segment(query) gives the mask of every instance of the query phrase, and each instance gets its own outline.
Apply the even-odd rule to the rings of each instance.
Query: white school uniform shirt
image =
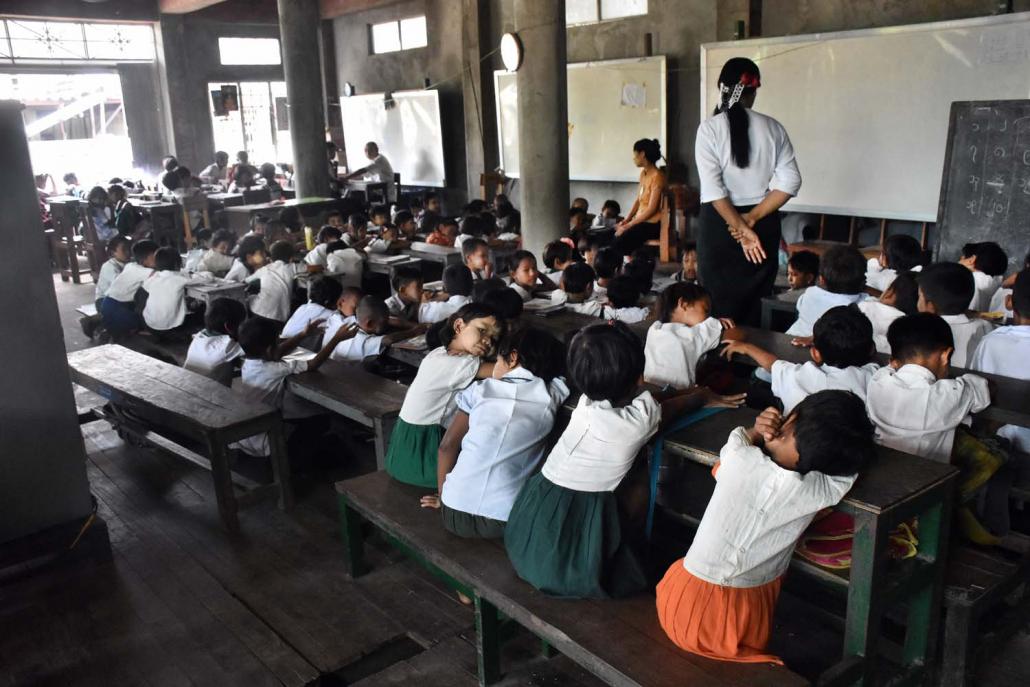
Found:
[[[133,302],[136,293],[146,279],[151,276],[154,270],[134,262],[125,265],[121,272],[114,278],[107,291],[107,297],[122,302]]]
[[[881,366],[875,363],[841,368],[825,364],[819,366],[813,361],[808,361],[802,364],[789,362],[784,360],[778,360],[773,363],[771,370],[772,393],[783,402],[783,414],[786,415],[808,396],[823,390],[843,390],[852,392],[865,402],[868,385],[873,375]]]
[[[456,408],[454,396],[474,382],[481,363],[480,358],[466,354],[450,355],[444,345],[430,352],[423,360],[419,367],[415,378],[408,389],[398,417],[411,425],[449,425]]]
[[[329,309],[319,304],[309,302],[297,308],[284,326],[280,334],[280,338],[287,338],[295,336],[302,333],[311,321],[320,319],[328,321],[337,311]]]
[[[644,377],[645,381],[660,386],[668,385],[676,389],[686,389],[694,385],[696,377],[696,369],[699,359],[707,352],[714,349],[720,344],[723,328],[719,320],[710,317],[694,326],[672,322],[664,323],[655,321],[648,330],[645,345],[645,364]]]
[[[1013,293],[1013,289],[1007,288],[999,288],[995,293],[991,300],[988,310],[990,312],[1003,312],[1006,319],[1014,317],[1014,312],[1006,307],[1006,303],[1007,297]]]
[[[237,258],[233,260],[231,267],[226,273],[224,277],[227,281],[240,282],[246,281],[251,274],[249,270],[242,260]]]
[[[952,366],[959,367],[967,367],[967,363],[972,357],[981,339],[993,330],[993,326],[988,321],[978,318],[971,318],[964,314],[941,316],[948,324],[952,331],[955,346],[955,350],[950,361]]]
[[[890,347],[887,338],[887,332],[891,323],[905,314],[903,312],[878,300],[870,298],[859,302],[857,306],[862,313],[870,320],[873,328],[873,339],[877,352],[890,355]]]
[[[353,248],[347,248],[334,251],[326,256],[326,272],[343,275],[339,278],[340,284],[346,287],[350,286],[361,287],[364,264],[364,256]]]
[[[242,358],[244,354],[239,344],[228,335],[212,333],[206,330],[202,330],[193,337],[187,353],[184,368],[215,380],[227,386],[231,385],[234,364],[237,359]]]
[[[869,297],[864,293],[854,294],[840,294],[831,292],[818,286],[811,286],[797,299],[797,308],[798,316],[796,320],[787,331],[788,335],[803,337],[812,336],[815,322],[828,310],[838,306],[861,302]]]
[[[564,305],[566,309],[576,313],[598,318],[600,319],[604,310],[604,306],[599,301],[591,299],[580,302],[570,302],[568,299],[568,294],[559,288],[551,293],[550,299],[554,303]]]
[[[349,325],[356,324],[357,320],[356,315],[345,316],[336,310],[327,320],[321,344],[323,348],[333,338],[340,327]]]
[[[203,254],[195,271],[200,271],[209,272],[217,276],[221,276],[225,275],[232,270],[238,261],[242,266],[242,261],[237,260],[231,255],[224,255],[212,249],[207,249]],[[242,281],[243,277],[233,280],[236,281]]]
[[[972,298],[968,309],[973,311],[982,312],[988,312],[993,297],[1000,287],[1003,281],[1003,276],[990,276],[983,272],[977,270],[972,272],[974,279],[974,294]]]
[[[327,265],[327,249],[329,244],[325,243],[321,243],[317,245],[305,255],[304,262],[310,265],[318,265],[324,267]]]
[[[100,300],[104,298],[117,276],[123,271],[125,264],[112,257],[103,263],[96,281],[95,300]]]
[[[394,170],[386,157],[381,154],[370,161],[366,168],[363,176],[363,180],[368,181],[386,183],[386,195],[388,200],[395,200]]]
[[[599,282],[595,280],[593,290],[592,299],[602,302],[607,302],[607,286],[601,286]]]
[[[577,491],[592,492],[613,491],[630,469],[639,450],[657,430],[661,420],[661,408],[650,392],[644,391],[627,405],[615,408],[608,400],[593,401],[583,394],[564,431],[549,455],[542,469],[543,476],[554,484]]]
[[[418,323],[433,323],[445,320],[455,313],[462,307],[471,301],[471,297],[462,295],[454,295],[449,297],[446,301],[432,301],[421,304],[419,308],[418,319]]]
[[[880,263],[878,258],[871,258],[867,260],[866,283],[867,286],[881,291],[885,291],[895,279],[897,275],[896,270],[889,268],[883,267]]]
[[[406,305],[397,293],[388,298],[385,302],[391,315],[397,316],[403,313],[407,307],[407,303]]]
[[[365,248],[365,253],[375,253],[379,254],[386,253],[389,249],[391,241],[377,237],[372,239],[371,239]]]
[[[970,413],[983,411],[990,403],[987,380],[979,376],[967,374],[954,379],[938,380],[930,370],[916,364],[906,364],[896,371],[891,367],[884,367],[874,373],[867,390],[866,404],[869,417],[875,425],[878,443],[904,452],[945,463],[950,462],[955,428],[966,420]]]
[[[509,284],[509,288],[513,289],[522,298],[523,302],[527,302],[533,298],[532,292],[524,287],[514,282]]]
[[[291,297],[294,279],[299,272],[300,266],[279,260],[261,267],[247,278],[246,282],[259,281],[261,285],[260,292],[250,298],[250,308],[252,313],[278,322],[286,322],[290,314]]]
[[[149,294],[142,314],[147,326],[154,330],[163,331],[173,329],[183,323],[186,315],[186,287],[190,280],[186,275],[174,270],[162,270],[154,273],[143,283],[143,287]]]
[[[969,363],[970,369],[1030,381],[1030,325],[1000,327],[983,337],[976,349]],[[997,434],[1008,439],[1016,450],[1025,453],[1030,453],[1030,428],[1011,425],[1005,425],[998,430]]]
[[[617,308],[610,306],[605,306],[603,315],[604,319],[611,319],[620,321],[629,324],[638,323],[648,318],[650,314],[650,308],[634,306],[621,308]]]
[[[330,356],[333,360],[361,361],[368,357],[379,355],[384,347],[384,336],[373,334],[359,330],[353,337],[337,344]]]
[[[732,160],[729,120],[726,113],[720,113],[699,124],[695,145],[695,156],[700,179],[701,202],[706,203],[727,197],[734,206],[745,206],[758,204],[770,190],[779,190],[795,197],[801,186],[801,178],[790,139],[784,127],[776,119],[748,109],[749,123],[750,158],[748,168],[741,169]]]
[[[241,370],[241,387],[246,398],[255,402],[261,402],[281,410],[283,419],[296,419],[313,416],[323,412],[318,408],[296,397],[286,389],[285,383],[288,376],[305,372],[308,368],[309,360],[271,361],[253,358],[245,358]],[[260,456],[270,455],[270,443],[266,432],[246,438],[232,445],[251,455]]]
[[[569,395],[569,389],[560,377],[548,384],[523,367],[517,367],[498,379],[486,379],[472,385],[456,396],[457,408],[469,416],[469,429],[462,441],[459,455],[453,470],[446,476],[441,492],[441,500],[448,508],[501,521],[507,521],[513,504],[522,486],[532,475],[543,457],[547,438],[553,426],[557,411]]]
[[[814,471],[803,474],[781,467],[749,441],[745,427],[738,427],[731,432],[719,455],[719,467],[715,473],[716,487],[682,565],[693,575],[714,585],[742,588],[756,587],[774,581],[785,573],[798,540],[818,512],[839,503],[855,482],[857,475],[833,476]]]

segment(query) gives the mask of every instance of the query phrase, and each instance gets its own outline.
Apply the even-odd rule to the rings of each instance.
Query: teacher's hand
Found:
[[[760,264],[765,261],[767,256],[757,234],[750,228],[743,226],[736,228],[739,235],[737,239],[741,246],[747,260],[755,264]]]

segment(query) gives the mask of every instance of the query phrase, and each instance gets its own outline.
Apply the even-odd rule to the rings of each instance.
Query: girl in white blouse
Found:
[[[482,360],[493,349],[500,330],[499,319],[493,309],[483,304],[473,303],[464,306],[450,317],[440,333],[442,345],[429,353],[421,363],[415,378],[409,387],[390,440],[386,460],[386,471],[397,481],[433,489],[437,487],[437,454],[444,431],[450,424],[456,411],[455,395],[477,379],[492,376],[493,363]]]
[[[762,412],[752,428],[739,427],[731,433],[713,471],[717,484],[686,557],[673,563],[656,589],[659,622],[672,641],[689,652],[727,661],[783,663],[779,658],[766,652],[779,590],[796,543],[817,512],[838,503],[851,488],[859,472],[874,453],[873,429],[861,400],[849,392],[832,389],[809,396],[785,419],[774,407]]]

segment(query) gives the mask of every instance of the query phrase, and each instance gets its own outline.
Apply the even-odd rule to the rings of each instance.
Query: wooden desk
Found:
[[[953,492],[958,473],[954,467],[880,447],[873,462],[869,465],[837,508],[852,515],[855,521],[852,564],[849,577],[839,577],[827,571],[819,579],[839,587],[846,584],[847,602],[843,659],[836,668],[838,678],[872,684],[879,652],[878,643],[883,616],[892,606],[907,605],[907,619],[903,660],[910,677],[933,663],[941,602]],[[730,431],[739,426],[751,426],[757,416],[757,410],[742,408],[717,413],[667,437],[664,449],[665,455],[713,466]],[[899,524],[917,516],[919,520],[918,557],[888,569],[888,534]],[[670,498],[675,508],[675,494]]]
[[[804,290],[789,290],[773,296],[765,297],[761,298],[761,327],[768,330],[772,329],[774,312],[780,312],[796,316],[797,310],[797,302]]]
[[[333,198],[308,197],[303,198],[227,207],[224,210],[228,219],[230,229],[241,235],[248,230],[252,215],[264,214],[275,220],[285,209],[296,208],[302,218],[313,225],[321,223],[321,218],[327,213],[337,208],[339,199]]]
[[[207,193],[206,197],[212,209],[217,210],[222,210],[228,207],[233,207],[243,205],[243,194],[236,192],[217,192],[208,194]]]
[[[148,443],[172,452],[211,471],[220,515],[229,531],[239,530],[237,515],[238,502],[233,482],[252,488],[252,492],[242,495],[251,500],[255,492],[267,489],[231,471],[228,446],[233,442],[268,431],[272,453],[271,462],[279,495],[279,506],[285,510],[292,507],[293,497],[290,485],[290,471],[280,413],[275,408],[249,400],[241,394],[208,378],[117,345],[108,344],[67,354],[72,381],[107,399],[114,407],[107,417],[119,432],[127,431]],[[160,435],[160,430],[190,437],[205,446],[208,459]]]
[[[236,282],[219,279],[215,281],[188,284],[186,288],[186,296],[204,302],[206,306],[210,306],[211,302],[218,298],[227,298],[246,303],[246,283]]]
[[[287,382],[288,389],[297,396],[372,429],[375,437],[375,450],[378,470],[384,469],[387,443],[407,391],[407,385],[367,372],[359,362],[335,361],[331,360],[324,363],[318,370],[288,377]]]
[[[406,255],[406,259],[400,259],[387,262],[381,262],[373,259],[374,253],[366,260],[365,267],[365,271],[370,273],[383,274],[392,277],[394,271],[399,267],[411,267],[420,268],[422,259]]]
[[[949,376],[953,378],[965,374],[973,374],[986,378],[992,385],[992,405],[975,416],[994,422],[1030,427],[1030,380],[1022,380],[962,368],[952,367]],[[784,360],[797,363],[804,363],[811,359],[809,349],[792,345],[792,337],[786,334],[748,327],[741,327],[745,334],[745,340],[758,346]],[[888,365],[888,355],[876,353],[873,360],[881,365]],[[752,360],[745,356],[736,356],[735,360],[754,364]]]
[[[402,251],[405,254],[425,260],[439,263],[444,267],[453,264],[460,264],[462,261],[461,249],[457,248],[417,242],[412,244],[410,248]]]

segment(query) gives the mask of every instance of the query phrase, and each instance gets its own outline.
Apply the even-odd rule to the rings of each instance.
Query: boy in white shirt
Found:
[[[304,260],[308,265],[318,265],[324,267],[328,265],[327,256],[327,250],[329,245],[338,241],[342,240],[343,232],[341,229],[327,224],[321,227],[316,238],[316,246],[305,255]]]
[[[184,271],[190,274],[201,271],[200,265],[204,255],[210,247],[210,243],[213,237],[213,231],[204,227],[196,229],[193,233],[194,245],[187,253],[184,263]]]
[[[100,303],[107,294],[109,288],[131,258],[131,251],[132,241],[127,237],[118,234],[107,242],[107,252],[109,259],[102,265],[96,282],[95,297],[95,303],[99,313]]]
[[[563,303],[567,310],[588,316],[600,318],[604,309],[603,305],[599,301],[592,298],[595,278],[595,273],[592,267],[584,262],[574,262],[563,270],[562,274],[559,289],[551,293],[551,300],[556,303]]]
[[[833,246],[824,253],[820,260],[820,275],[817,284],[809,287],[798,299],[797,305],[798,318],[785,333],[798,337],[812,337],[814,323],[830,308],[859,302],[865,299],[865,260],[858,250],[850,246]]]
[[[344,287],[335,305],[336,310],[325,320],[325,330],[321,342],[322,347],[331,339],[339,328],[345,326],[356,325],[357,321],[356,310],[363,296],[361,290],[355,287]]]
[[[464,264],[469,268],[475,281],[489,278],[493,276],[493,268],[490,258],[490,253],[488,244],[483,238],[471,237],[462,243],[461,247]]]
[[[550,279],[556,283],[560,283],[562,273],[566,268],[574,263],[574,252],[571,245],[561,240],[557,240],[546,244],[543,256],[543,262],[545,269],[545,273]]]
[[[308,293],[309,301],[297,309],[284,326],[280,334],[281,339],[295,336],[305,330],[310,322],[317,320],[327,321],[336,311],[337,304],[342,294],[343,288],[336,280],[326,277],[321,277],[314,280],[310,285]]]
[[[260,282],[260,291],[250,299],[250,309],[253,314],[284,324],[290,316],[294,280],[303,268],[291,262],[294,254],[294,246],[286,241],[278,241],[270,247],[270,263],[257,270],[245,280],[247,283]],[[308,272],[318,268],[308,266]]]
[[[621,273],[623,264],[623,256],[612,248],[602,248],[595,253],[593,267],[597,276],[593,290],[595,299],[603,303],[607,302],[607,288],[610,281]]]
[[[148,294],[142,315],[147,327],[153,331],[166,333],[178,328],[184,324],[187,316],[186,288],[191,279],[181,272],[181,259],[177,249],[170,247],[163,247],[155,254],[155,271],[143,283],[142,287]]]
[[[423,323],[433,323],[445,320],[470,301],[473,285],[472,272],[463,264],[448,265],[444,270],[442,276],[444,291],[448,296],[447,301],[432,300],[421,305],[418,314],[418,322]]]
[[[128,263],[112,282],[100,307],[103,325],[114,338],[134,332],[144,325],[137,311],[135,303],[137,293],[145,280],[152,274],[155,263],[155,256],[159,247],[157,243],[151,240],[144,239],[135,243],[132,248],[134,262]]]
[[[236,340],[239,327],[246,319],[246,307],[239,301],[227,298],[218,298],[209,304],[205,313],[205,327],[194,336],[187,353],[184,368],[215,380],[224,385],[230,386],[236,362],[245,355]]]
[[[911,272],[900,272],[878,299],[869,298],[858,303],[857,307],[871,322],[873,329],[873,340],[878,353],[889,354],[890,348],[887,339],[887,332],[891,323],[900,317],[918,312],[918,299],[919,291],[915,273]]]
[[[385,334],[389,321],[389,311],[382,299],[374,296],[364,296],[357,307],[356,324],[342,325],[338,331],[347,331],[351,333],[333,349],[331,356],[333,360],[342,360],[361,361],[369,357],[378,355],[386,348],[396,342],[410,338],[424,331],[424,327],[419,326]]]
[[[918,311],[940,315],[952,330],[954,352],[950,358],[950,364],[957,367],[965,367],[981,339],[992,329],[992,325],[984,319],[968,317],[966,311],[975,291],[974,278],[969,270],[956,263],[936,263],[923,270],[918,279],[919,288]]]
[[[418,322],[418,316],[420,305],[428,300],[428,295],[423,288],[423,278],[420,270],[413,267],[400,267],[395,269],[391,280],[391,284],[394,294],[385,301],[392,317],[412,323]]]
[[[885,239],[878,257],[870,259],[867,264],[866,283],[867,287],[882,293],[890,286],[898,273],[908,271],[920,272],[922,257],[922,248],[918,240],[911,236],[900,234],[890,236]]]
[[[236,240],[235,233],[229,230],[219,230],[212,236],[209,249],[205,251],[195,271],[208,272],[218,277],[224,277],[233,266],[234,260],[232,255]]]
[[[870,360],[874,350],[872,324],[855,306],[837,306],[824,313],[815,324],[813,342],[810,352],[812,360],[803,364],[787,362],[752,344],[744,342],[731,342],[722,353],[728,358],[737,353],[749,356],[771,374],[772,393],[782,401],[784,414],[788,414],[806,397],[824,390],[849,390],[865,402],[869,383],[880,366]]]
[[[977,312],[987,312],[994,295],[1001,285],[1005,271],[1008,265],[1008,257],[1004,250],[995,242],[966,243],[962,249],[962,257],[958,262],[972,272],[974,280],[975,292],[968,305],[968,309]]]
[[[799,250],[791,254],[788,260],[787,271],[788,284],[791,291],[803,291],[816,282],[818,278],[820,261],[819,257],[816,253],[806,250]]]
[[[557,287],[548,277],[539,273],[535,256],[528,251],[518,250],[513,254],[511,263],[512,267],[510,274],[511,281],[509,285],[525,302],[531,300],[535,290],[540,289],[553,290]]]
[[[609,305],[605,307],[603,315],[604,319],[618,320],[628,324],[640,322],[648,318],[651,314],[649,308],[639,306],[640,292],[637,282],[630,276],[622,275],[610,280],[607,289],[607,296]]]
[[[365,257],[363,253],[346,245],[343,241],[334,241],[326,246],[326,258],[325,269],[339,280],[342,285],[346,286],[361,287]]]

